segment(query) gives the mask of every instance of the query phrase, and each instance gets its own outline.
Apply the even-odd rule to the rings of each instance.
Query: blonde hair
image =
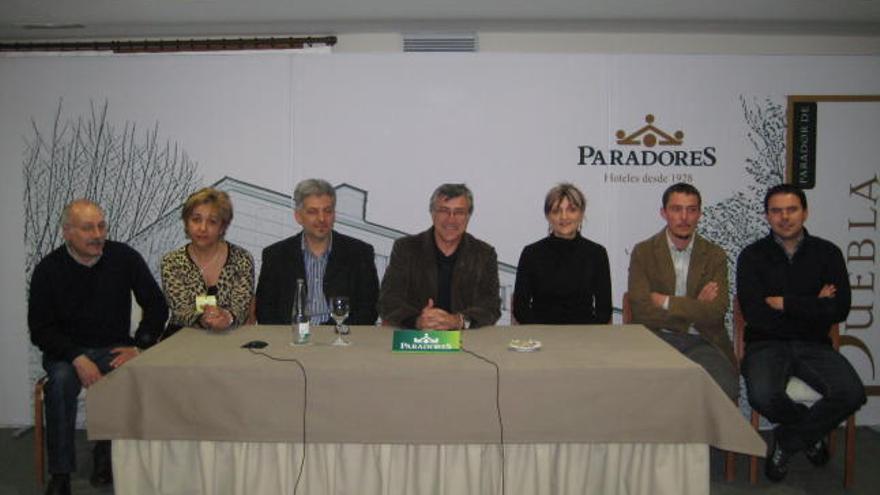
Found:
[[[185,222],[189,219],[196,207],[206,204],[214,207],[224,228],[230,224],[233,218],[233,208],[231,200],[229,196],[226,192],[210,187],[205,187],[191,194],[185,202],[181,214],[181,218]]]
[[[578,209],[582,214],[585,210],[586,204],[586,200],[584,195],[577,187],[570,183],[561,183],[549,190],[545,198],[544,209],[545,216],[549,215],[554,206],[558,205],[563,199],[568,199],[571,205]]]

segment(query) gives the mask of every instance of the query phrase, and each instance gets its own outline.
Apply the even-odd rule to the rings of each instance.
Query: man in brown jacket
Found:
[[[699,191],[690,184],[678,183],[671,186],[664,192],[660,213],[667,226],[654,236],[636,245],[632,253],[629,269],[628,290],[633,322],[643,324],[665,341],[705,369],[733,401],[737,399],[740,389],[732,345],[724,324],[724,318],[728,305],[728,280],[726,255],[720,247],[695,233],[701,213],[701,197]]]
[[[465,184],[444,184],[437,188],[431,196],[429,207],[434,225],[427,231],[395,241],[389,262],[382,281],[378,305],[382,323],[400,327],[437,330],[451,330],[493,325],[500,316],[499,280],[496,251],[490,245],[465,232],[473,209],[473,195]]]

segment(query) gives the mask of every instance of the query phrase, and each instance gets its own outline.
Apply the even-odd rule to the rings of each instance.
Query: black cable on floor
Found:
[[[293,362],[297,364],[301,371],[304,385],[303,392],[302,432],[302,453],[301,462],[294,488],[293,494],[296,495],[303,473],[306,455],[306,426],[307,404],[308,389],[307,374],[305,369],[301,362],[295,358],[281,358],[250,348],[249,350],[252,354],[261,355],[275,361],[289,362]]]
[[[506,493],[505,486],[505,475],[506,467],[504,435],[504,430],[500,404],[500,368],[497,363],[481,355],[467,349],[462,346],[460,350],[490,364],[495,368],[496,376],[496,408],[500,434],[501,474],[501,494],[504,495]]]

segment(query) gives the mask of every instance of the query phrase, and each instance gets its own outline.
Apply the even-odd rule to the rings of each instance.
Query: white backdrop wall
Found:
[[[104,109],[116,132],[135,125],[134,141],[143,140],[143,131],[155,129],[159,142],[178,145],[193,166],[192,186],[216,183],[236,190],[237,224],[242,236],[284,237],[294,230],[281,206],[294,181],[314,175],[353,186],[347,228],[377,244],[377,258],[387,254],[391,237],[416,232],[428,227],[427,198],[440,182],[465,181],[476,192],[476,207],[469,231],[495,245],[502,265],[502,284],[510,287],[521,248],[547,232],[541,210],[544,192],[560,180],[573,181],[585,191],[589,201],[583,234],[605,245],[611,259],[616,306],[625,290],[629,248],[663,226],[658,212],[662,190],[675,180],[692,181],[704,196],[704,232],[727,247],[733,260],[740,246],[767,232],[754,203],[766,185],[782,177],[785,97],[791,94],[880,94],[880,57],[716,56],[540,54],[380,54],[310,55],[279,53],[267,54],[144,56],[25,56],[0,58],[0,145],[3,237],[0,258],[2,400],[0,424],[29,424],[29,381],[36,364],[29,358],[26,319],[23,164],[29,144],[52,133],[55,123],[89,122],[92,108]],[[621,155],[683,152],[690,164],[697,155],[704,165],[600,165],[586,151]],[[683,134],[679,143],[667,146],[619,145],[617,133],[635,134],[650,120],[656,128],[636,137]],[[854,178],[876,173],[877,164],[854,159],[844,165]],[[863,423],[880,423],[880,407],[874,398],[858,417]],[[830,214],[810,229],[829,238],[839,234],[828,226],[841,220]],[[853,357],[866,384],[877,384],[872,363]],[[173,210],[168,217],[137,232],[137,243],[159,231],[159,223],[175,224]],[[859,333],[875,352],[880,352],[877,324]],[[824,178],[809,197],[821,204]],[[247,223],[269,213],[274,223]]]
[[[673,32],[665,32],[558,31],[481,31],[477,33],[480,53],[581,53],[606,54],[614,53],[693,54],[799,55],[877,55],[880,51],[880,37],[876,36],[838,33],[831,35],[821,35],[814,33],[751,32],[746,33],[686,32],[677,29]],[[333,48],[334,52],[356,53],[373,52],[402,52],[403,38],[402,33],[386,32],[368,33],[347,33],[338,35],[338,43]]]
[[[809,224],[837,242],[846,258],[852,289],[851,312],[842,328],[848,345],[841,350],[863,374],[863,379],[877,390],[880,367],[880,349],[878,335],[878,294],[880,288],[878,247],[880,243],[877,212],[880,195],[880,161],[877,156],[875,143],[877,134],[880,130],[880,96],[872,101],[820,101],[817,105],[817,184],[822,193],[811,198]]]

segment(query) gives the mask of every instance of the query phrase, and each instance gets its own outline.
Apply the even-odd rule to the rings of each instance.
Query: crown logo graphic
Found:
[[[634,132],[628,135],[623,129],[616,131],[617,145],[642,145],[650,148],[656,145],[665,146],[677,146],[683,144],[684,133],[680,130],[670,134],[653,125],[655,118],[653,114],[646,114],[645,119],[646,125]]]
[[[438,344],[440,340],[437,338],[432,338],[429,334],[425,333],[422,337],[414,338],[413,342],[421,344]]]

